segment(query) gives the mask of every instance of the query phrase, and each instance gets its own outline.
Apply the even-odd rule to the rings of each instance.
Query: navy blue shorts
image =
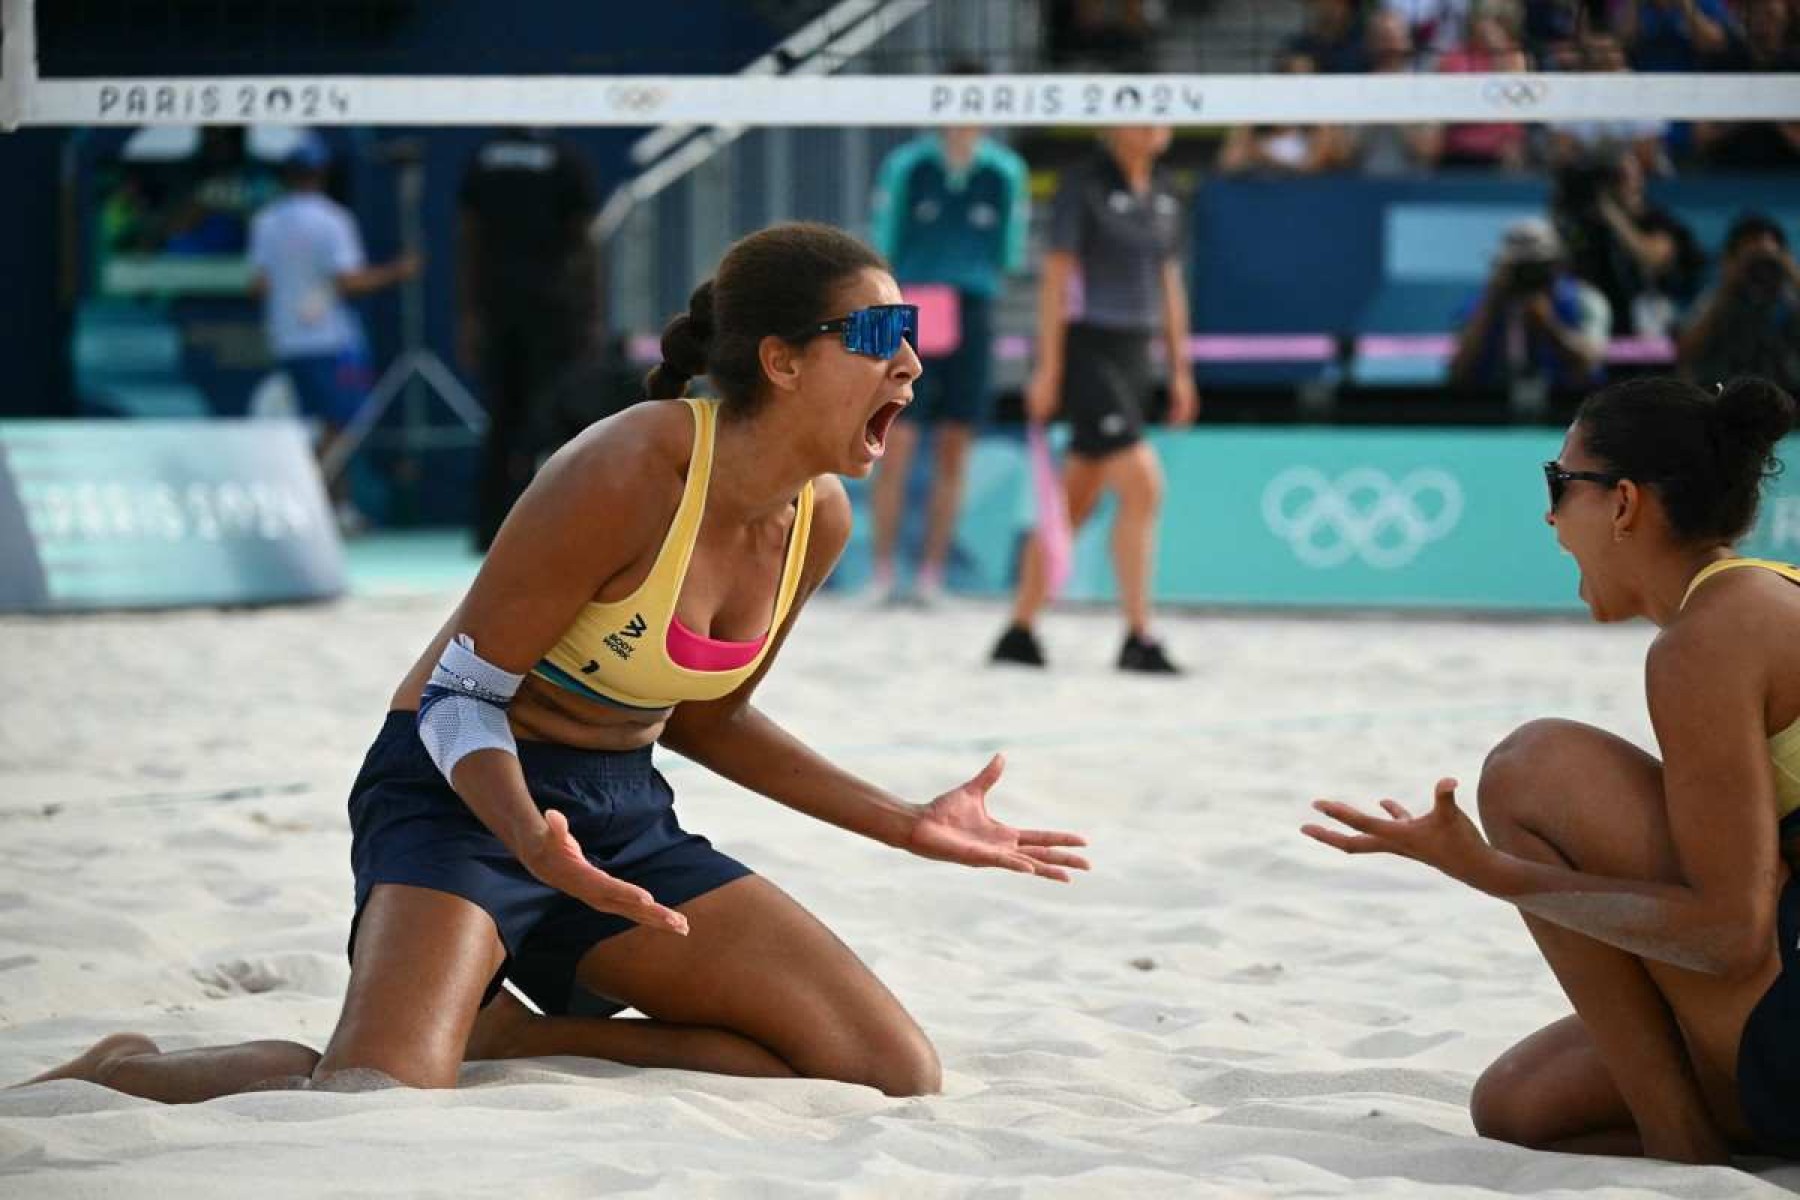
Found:
[[[958,290],[960,340],[956,350],[946,356],[925,359],[924,370],[915,387],[915,401],[907,411],[908,418],[927,425],[942,421],[977,427],[985,422],[990,412],[993,341],[992,298]]]
[[[1777,932],[1782,971],[1749,1015],[1742,1033],[1738,1055],[1738,1093],[1743,1112],[1763,1151],[1789,1158],[1800,1158],[1800,877],[1791,877],[1778,899]]]
[[[461,897],[482,908],[495,922],[508,958],[488,987],[484,1004],[507,979],[547,1014],[615,1012],[620,1006],[579,988],[575,973],[582,956],[598,942],[636,927],[624,917],[601,913],[535,879],[457,796],[430,758],[416,731],[414,712],[389,712],[354,782],[349,802],[356,915],[351,927],[350,950],[354,953],[356,925],[375,885],[387,883],[428,888]],[[752,872],[714,848],[705,837],[683,831],[676,819],[671,788],[652,764],[652,747],[623,752],[589,751],[545,742],[523,741],[518,750],[527,785],[538,808],[562,811],[588,860],[611,875],[645,888],[662,904],[674,907]]]
[[[354,417],[367,395],[369,389],[368,368],[361,355],[352,351],[284,357],[279,361],[293,388],[297,405],[304,415],[320,419],[335,427],[343,427]]]

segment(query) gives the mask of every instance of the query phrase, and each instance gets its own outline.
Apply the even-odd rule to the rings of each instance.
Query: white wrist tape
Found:
[[[457,762],[478,749],[496,748],[517,756],[517,746],[509,726],[506,712],[524,676],[507,672],[477,656],[471,637],[459,633],[448,642],[422,694],[416,726],[427,752],[448,781]]]

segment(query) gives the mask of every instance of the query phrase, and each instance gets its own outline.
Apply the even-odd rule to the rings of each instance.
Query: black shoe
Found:
[[[1135,634],[1129,634],[1123,644],[1119,653],[1118,668],[1122,671],[1148,674],[1181,675],[1183,671],[1168,659],[1160,643],[1142,638]]]
[[[1014,624],[1008,627],[993,649],[990,658],[994,663],[1007,663],[1037,667],[1042,667],[1047,664],[1041,647],[1032,631],[1026,626]]]

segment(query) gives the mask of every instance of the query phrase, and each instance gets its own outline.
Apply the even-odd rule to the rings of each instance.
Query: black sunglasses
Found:
[[[1542,463],[1549,494],[1550,506],[1553,512],[1559,505],[1568,483],[1572,481],[1586,481],[1612,487],[1627,477],[1617,473],[1565,470],[1555,459]]]

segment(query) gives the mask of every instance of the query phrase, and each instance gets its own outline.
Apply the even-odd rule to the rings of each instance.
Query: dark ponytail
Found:
[[[1763,482],[1781,472],[1775,449],[1796,423],[1795,401],[1780,387],[1763,379],[1747,377],[1734,380],[1713,393],[1672,377],[1647,377],[1614,384],[1587,398],[1577,416],[1588,449],[1624,476],[1658,491],[1676,536],[1695,543],[1735,543],[1754,526]]]
[[[665,326],[661,338],[661,362],[646,375],[645,382],[646,396],[651,399],[669,399],[684,396],[688,383],[695,377],[706,373],[714,334],[713,286],[710,280],[703,283],[693,292],[686,312],[677,315]]]

